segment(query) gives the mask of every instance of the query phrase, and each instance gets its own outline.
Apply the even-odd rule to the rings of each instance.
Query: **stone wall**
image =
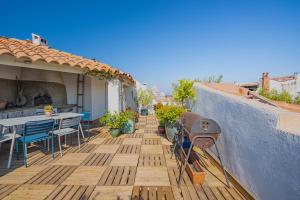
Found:
[[[229,172],[235,176],[257,199],[264,200],[284,199],[289,200],[299,199],[300,195],[300,139],[299,135],[289,132],[285,132],[278,129],[278,121],[281,111],[277,108],[241,97],[218,91],[199,84],[196,85],[197,93],[197,100],[194,106],[193,111],[199,114],[217,121],[222,129],[222,133],[217,143],[219,145],[225,165]],[[214,146],[210,151],[215,152]]]

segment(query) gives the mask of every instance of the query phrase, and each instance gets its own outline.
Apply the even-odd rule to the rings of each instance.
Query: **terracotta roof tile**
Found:
[[[135,82],[131,75],[122,72],[106,64],[93,60],[78,56],[65,52],[61,51],[45,46],[33,44],[31,41],[25,40],[21,40],[3,37],[0,36],[0,55],[8,54],[14,56],[19,59],[22,58],[30,59],[33,62],[39,61],[43,61],[49,63],[56,63],[62,65],[68,65],[72,67],[78,67],[84,69],[97,70],[102,71],[102,70],[111,72],[118,77],[127,80],[132,83]]]

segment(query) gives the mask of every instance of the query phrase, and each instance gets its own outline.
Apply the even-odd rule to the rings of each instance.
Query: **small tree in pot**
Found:
[[[163,106],[163,107],[157,110],[156,112],[160,125],[164,125],[165,127],[166,135],[169,141],[173,142],[175,134],[177,133],[177,127],[178,123],[177,122],[182,113],[186,111],[186,109],[180,106]]]
[[[148,106],[152,104],[153,99],[153,95],[151,91],[142,89],[139,89],[137,95],[137,100],[140,107],[141,105],[141,115],[148,115]]]
[[[175,100],[181,104],[181,106],[186,107],[187,109],[189,101],[195,101],[196,99],[196,91],[194,87],[194,82],[196,81],[185,79],[180,79],[182,80],[178,80],[178,84],[174,84],[173,87],[173,96]]]

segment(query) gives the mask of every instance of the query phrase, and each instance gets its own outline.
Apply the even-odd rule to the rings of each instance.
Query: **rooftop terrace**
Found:
[[[0,154],[0,199],[121,199],[201,199],[208,200],[215,199],[222,200],[226,199],[231,200],[236,200],[253,199],[238,183],[231,178],[231,188],[226,187],[224,177],[217,163],[206,152],[199,152],[204,159],[203,167],[206,172],[206,179],[203,185],[193,185],[188,176],[184,174],[183,180],[179,188],[176,181],[179,173],[176,160],[170,158],[171,153],[170,144],[164,137],[156,133],[158,123],[154,116],[141,117],[137,125],[137,129],[134,134],[127,134],[117,138],[111,138],[110,134],[103,128],[94,129],[92,135],[88,141],[78,149],[75,138],[72,145],[64,148],[63,156],[61,158],[56,149],[55,160],[51,160],[51,155],[38,150],[35,146],[31,146],[28,151],[29,155],[29,168],[24,168],[22,156],[19,161],[14,157],[11,169],[6,169],[7,158],[9,145],[4,145]]]

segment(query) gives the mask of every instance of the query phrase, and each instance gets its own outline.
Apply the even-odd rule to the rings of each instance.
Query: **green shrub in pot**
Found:
[[[161,108],[156,110],[156,115],[158,119],[161,126],[165,126],[166,135],[169,141],[173,142],[174,137],[177,132],[177,122],[182,113],[186,111],[186,109],[180,106],[166,105],[168,106],[164,106]]]
[[[122,133],[133,133],[135,130],[135,112],[131,111],[133,110],[127,109],[127,110],[119,114],[123,118],[124,122],[121,129]]]
[[[110,129],[110,133],[112,136],[113,137],[118,137],[116,136],[120,135],[122,125],[126,122],[126,119],[121,115],[115,112],[115,113],[108,112],[100,118],[100,123],[105,125],[109,127]]]

